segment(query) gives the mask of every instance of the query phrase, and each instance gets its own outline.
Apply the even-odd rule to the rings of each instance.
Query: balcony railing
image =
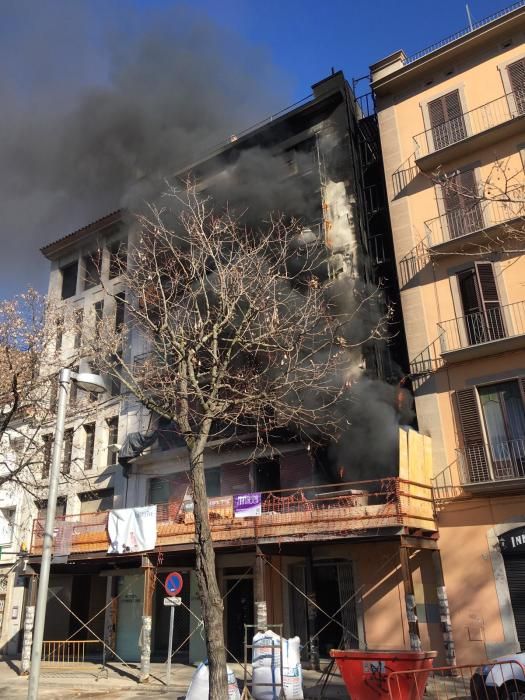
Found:
[[[459,239],[467,235],[520,218],[525,218],[525,188],[519,187],[509,192],[508,199],[495,199],[488,201],[476,201],[470,206],[450,210],[438,217],[425,221],[425,231],[429,247],[436,246],[449,241]]]
[[[458,459],[460,467],[460,477],[464,485],[490,482],[494,482],[525,478],[525,439],[516,439],[495,443],[470,445],[458,450]]]
[[[302,540],[315,540],[360,535],[383,528],[414,527],[432,531],[435,527],[430,486],[392,477],[386,479],[306,487],[261,493],[262,511],[259,517],[235,517],[232,495],[209,499],[209,509],[213,541],[221,543],[276,542]],[[109,511],[97,513],[57,517],[54,531],[54,553],[64,554],[108,551],[107,521]],[[194,542],[194,521],[191,507],[181,499],[157,506],[157,546],[186,545],[191,548]],[[41,555],[44,521],[36,519],[33,524],[31,555]]]
[[[525,114],[525,90],[510,93],[428,129],[413,137],[416,151],[416,161],[472,136],[479,134]]]
[[[479,312],[469,314],[439,323],[438,327],[440,334],[441,352],[445,353],[490,342],[518,336],[525,334],[525,302],[521,301],[503,306],[495,306]]]

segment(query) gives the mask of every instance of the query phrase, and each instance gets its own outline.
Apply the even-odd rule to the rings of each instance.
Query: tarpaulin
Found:
[[[144,507],[114,510],[109,512],[108,521],[108,535],[110,543],[108,553],[122,553],[146,551],[154,548],[156,543],[157,529],[157,505],[151,505]]]

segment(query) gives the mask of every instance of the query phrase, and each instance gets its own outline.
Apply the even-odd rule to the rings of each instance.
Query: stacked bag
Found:
[[[252,695],[255,700],[278,700],[281,686],[281,637],[272,631],[268,630],[256,634],[253,639],[252,665],[253,675]],[[282,686],[287,700],[303,700],[302,671],[300,660],[300,640],[298,636],[288,639],[282,639],[283,665],[283,673]]]
[[[199,663],[199,665],[194,673],[186,696],[186,700],[203,700],[209,697],[209,671],[207,662]],[[228,692],[228,700],[240,700],[240,694],[236,678],[231,668],[227,666]]]

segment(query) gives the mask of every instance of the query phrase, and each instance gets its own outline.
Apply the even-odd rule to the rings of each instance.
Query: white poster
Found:
[[[108,535],[110,543],[108,553],[124,553],[145,551],[154,549],[156,543],[157,529],[156,525],[157,519],[157,505],[152,505],[144,507],[112,510],[109,514],[108,521]]]

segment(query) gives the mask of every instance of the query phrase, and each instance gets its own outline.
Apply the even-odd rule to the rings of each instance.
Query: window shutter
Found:
[[[506,336],[497,287],[492,263],[488,262],[476,262],[476,272],[484,308],[488,336],[487,340],[495,340]]]
[[[525,113],[525,59],[520,59],[520,60],[509,65],[508,70],[509,78],[516,105],[517,110],[519,114]]]
[[[460,427],[463,436],[464,448],[462,452],[464,456],[463,464],[464,472],[463,477],[468,482],[484,481],[490,478],[486,449],[483,443],[483,433],[481,419],[477,403],[476,388],[467,388],[456,391],[456,402]]]
[[[483,228],[483,218],[480,204],[476,196],[478,191],[474,170],[467,170],[449,178],[447,185],[443,187],[443,198],[450,238],[455,238]]]
[[[467,136],[460,97],[458,89],[447,94],[428,103],[428,111],[434,145],[434,150],[438,150],[463,139]]]

